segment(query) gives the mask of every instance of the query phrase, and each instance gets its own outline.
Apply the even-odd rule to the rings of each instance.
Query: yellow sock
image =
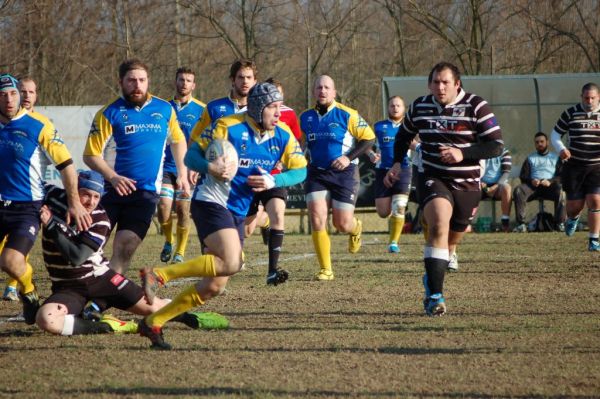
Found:
[[[179,315],[193,308],[204,304],[204,302],[197,291],[195,285],[193,285],[188,287],[169,303],[157,311],[146,318],[146,322],[150,327],[159,326],[161,327],[170,320]]]
[[[270,226],[270,220],[267,214],[264,224],[260,227],[267,228],[271,227]]]
[[[361,226],[359,225],[359,221],[355,216],[354,219],[354,223],[355,225],[350,234],[355,235],[359,233],[360,233]]]
[[[18,285],[18,281],[10,277],[6,279],[6,283],[7,287],[12,287],[16,289]]]
[[[186,277],[216,277],[217,275],[215,268],[215,259],[214,255],[201,255],[201,256],[176,264],[172,264],[164,267],[154,268],[153,271],[165,283],[174,279]]]
[[[392,215],[389,220],[389,243],[394,242],[398,243],[402,232],[405,221],[405,215],[398,215],[396,216]]]
[[[173,225],[173,218],[169,216],[169,219],[165,222],[161,224],[162,231],[165,238],[165,241],[172,244],[173,242],[173,231],[172,233]]]
[[[331,248],[330,238],[326,230],[320,231],[313,231],[312,236],[313,242],[317,256],[321,269],[332,270],[331,261],[331,256],[330,252]]]
[[[26,270],[24,274],[16,278],[17,281],[21,289],[21,293],[25,294],[30,292],[34,290],[35,288],[32,281],[33,269],[31,265],[27,261],[26,266]]]
[[[189,234],[189,226],[182,227],[178,226],[177,229],[176,235],[177,243],[175,253],[184,256],[187,245]]]

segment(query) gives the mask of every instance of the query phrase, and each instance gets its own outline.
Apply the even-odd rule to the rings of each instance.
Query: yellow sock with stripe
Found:
[[[394,242],[398,243],[404,226],[405,220],[405,215],[395,215],[397,216],[392,215],[389,220],[389,243]]]
[[[16,280],[19,284],[20,292],[24,294],[34,291],[35,287],[32,281],[33,270],[32,266],[28,263],[26,263],[26,270],[24,274],[16,278]]]
[[[204,304],[204,302],[197,291],[195,285],[193,285],[186,288],[169,303],[157,311],[146,318],[147,324],[151,327],[157,326],[161,327],[170,320],[183,313],[193,308]]]
[[[185,252],[187,245],[189,234],[189,230],[190,230],[189,226],[182,227],[178,226],[176,235],[177,243],[175,253],[181,255],[182,257],[185,253]]]
[[[6,283],[7,287],[11,287],[16,289],[18,285],[18,281],[10,277],[6,279]]]
[[[359,221],[355,216],[354,218],[354,223],[355,225],[353,229],[350,234],[355,235],[356,235],[361,232],[361,224],[360,226]]]
[[[165,241],[171,244],[172,244],[174,240],[173,233],[173,219],[171,216],[167,221],[161,224],[162,231],[165,238]]]
[[[216,277],[217,275],[215,267],[215,259],[214,255],[203,255],[184,262],[163,267],[154,268],[153,272],[165,283],[174,279],[186,277]]]
[[[312,238],[315,249],[317,256],[321,269],[332,270],[331,259],[331,245],[330,238],[326,230],[322,230],[320,231],[312,231]]]
[[[269,228],[270,226],[270,219],[267,214],[264,224],[262,224],[264,225],[260,227],[264,228]]]

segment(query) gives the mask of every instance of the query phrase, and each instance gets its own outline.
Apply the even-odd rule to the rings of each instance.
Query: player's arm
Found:
[[[366,121],[356,112],[351,112],[348,122],[348,131],[356,140],[355,144],[351,150],[346,154],[339,157],[332,162],[331,166],[338,170],[343,170],[355,159],[361,155],[367,153],[372,148],[375,141],[375,135],[373,131]]]
[[[212,123],[208,108],[208,106],[205,106],[200,119],[196,123],[193,127],[190,134],[190,138],[188,144],[188,148],[194,142],[199,140],[202,134]]]
[[[103,175],[104,179],[109,182],[118,194],[122,196],[130,194],[136,190],[136,181],[132,179],[117,174],[115,170],[109,166],[103,157],[102,153],[106,144],[112,135],[112,126],[103,113],[106,107],[97,112],[90,130],[83,155],[83,161],[87,166]]]
[[[562,135],[566,134],[558,131],[560,130],[559,125],[562,119],[562,115],[561,118],[551,133],[550,138],[551,138],[551,142],[556,151],[559,155],[562,160],[567,160],[571,157],[571,153],[562,141]]]
[[[520,173],[520,179],[523,184],[525,184],[532,185],[531,178],[531,165],[529,161],[529,158],[526,158],[522,165]]]
[[[58,134],[51,122],[46,121],[39,137],[39,143],[60,174],[63,185],[67,193],[68,203],[67,223],[70,223],[72,219],[76,224],[79,230],[87,230],[91,224],[91,218],[82,205],[79,198],[77,184],[77,174],[70,154],[65,144]]]
[[[498,185],[506,184],[508,181],[512,167],[512,157],[509,150],[505,150],[502,155],[501,162],[501,175],[498,181]]]
[[[403,161],[418,132],[417,128],[413,123],[411,118],[413,106],[412,103],[408,111],[405,116],[403,122],[400,126],[394,140],[393,165],[384,178],[384,185],[387,187],[391,187],[399,179]]]
[[[185,136],[178,122],[175,111],[171,108],[171,117],[169,121],[169,129],[170,145],[177,171],[177,189],[182,190],[185,196],[189,196],[190,190],[188,179],[188,172],[184,162],[184,158],[187,151],[187,144]]]
[[[504,146],[500,127],[495,116],[488,105],[483,101],[478,108],[476,113],[477,123],[476,121],[477,142],[468,147],[461,149],[463,159],[476,160],[492,158],[500,156],[503,152]]]
[[[205,174],[210,174],[219,179],[225,180],[229,180],[234,177],[232,173],[236,166],[234,162],[226,162],[225,157],[221,156],[210,162],[205,158],[205,151],[213,140],[218,139],[226,140],[228,136],[228,130],[223,118],[217,120],[217,124],[211,132],[205,132],[191,145],[186,154],[184,160],[185,165],[191,170]]]
[[[44,239],[52,241],[58,248],[62,256],[68,260],[73,266],[79,266],[94,253],[100,248],[93,240],[89,240],[82,239],[85,233],[78,234],[66,224],[52,214],[48,207],[45,204],[40,211],[40,218],[41,222],[44,227],[43,233]]]

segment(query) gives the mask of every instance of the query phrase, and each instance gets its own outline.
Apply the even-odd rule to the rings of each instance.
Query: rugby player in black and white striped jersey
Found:
[[[485,100],[477,95],[465,92],[462,87],[458,68],[451,63],[441,62],[434,66],[428,77],[428,86],[431,94],[419,98],[412,103],[397,134],[395,141],[394,164],[386,176],[386,184],[391,185],[399,174],[401,162],[417,133],[421,142],[423,171],[420,175],[421,204],[429,231],[424,253],[425,274],[423,280],[425,291],[424,308],[427,315],[442,315],[447,311],[443,291],[444,276],[449,262],[449,248],[457,245],[474,215],[481,197],[480,182],[481,171],[480,160],[500,156],[504,146],[500,129],[495,116]]]
[[[52,282],[52,293],[37,312],[36,323],[42,329],[51,333],[65,335],[117,332],[137,333],[137,322],[123,322],[111,316],[103,316],[99,322],[83,319],[80,315],[86,303],[91,300],[100,305],[101,310],[113,307],[140,315],[148,315],[167,304],[168,300],[157,298],[151,306],[146,302],[142,288],[130,280],[110,268],[108,259],[104,255],[103,249],[110,234],[110,221],[104,209],[99,205],[104,183],[102,175],[94,171],[81,171],[78,178],[78,190],[81,203],[92,219],[92,223],[87,231],[79,231],[76,227],[65,222],[67,210],[67,197],[64,189],[50,185],[45,186],[46,195],[40,213],[42,225],[42,245],[44,262]],[[199,328],[206,315],[188,312],[173,320],[181,322],[193,328]]]

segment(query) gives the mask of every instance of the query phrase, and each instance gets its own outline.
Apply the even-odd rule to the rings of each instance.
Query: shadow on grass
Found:
[[[566,398],[562,395],[513,395],[505,396],[480,392],[461,392],[438,394],[424,394],[423,392],[393,391],[375,392],[363,391],[315,390],[297,391],[276,389],[268,390],[214,386],[203,388],[157,387],[145,387],[123,388],[116,387],[58,390],[57,392],[65,395],[98,394],[108,394],[122,396],[140,395],[157,396],[221,396],[228,395],[244,397],[276,397],[280,396],[291,397],[316,397],[320,396],[331,397],[371,397],[375,398],[418,397],[455,398],[474,397],[486,399],[497,398],[524,398],[539,399],[544,398],[553,399]],[[569,395],[570,398],[587,399],[595,398],[595,396]]]

